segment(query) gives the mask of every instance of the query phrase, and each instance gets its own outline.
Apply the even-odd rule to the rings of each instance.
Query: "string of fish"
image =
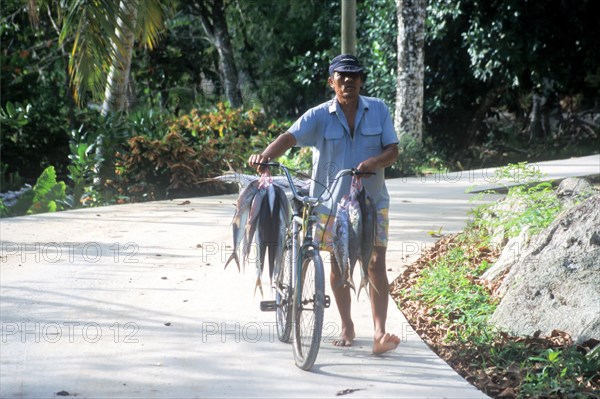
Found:
[[[253,180],[241,191],[236,204],[236,209],[232,222],[234,248],[225,265],[225,269],[232,260],[234,260],[240,272],[239,252],[241,251],[242,260],[244,271],[247,263],[251,260],[251,249],[256,248],[255,254],[256,280],[254,294],[258,288],[263,297],[262,276],[266,257],[268,253],[269,267],[269,278],[272,280],[274,270],[281,267],[287,229],[290,221],[291,209],[289,200],[283,187],[276,183],[267,169],[260,177]]]
[[[360,178],[353,176],[349,194],[342,197],[337,205],[333,227],[333,245],[334,255],[340,272],[341,280],[339,285],[344,287],[348,286],[356,292],[353,276],[356,263],[360,263],[361,279],[357,296],[358,298],[363,287],[369,296],[369,284],[373,287],[368,276],[368,269],[374,248],[374,243],[376,231],[376,209],[373,201],[364,188]]]

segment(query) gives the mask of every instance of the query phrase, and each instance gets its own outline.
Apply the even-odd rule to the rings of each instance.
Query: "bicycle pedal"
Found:
[[[272,300],[270,301],[261,301],[260,304],[260,310],[264,312],[267,311],[274,311],[277,309],[277,305],[276,301]]]
[[[329,295],[325,295],[325,299],[324,306],[325,308],[329,308],[331,304],[331,300]]]

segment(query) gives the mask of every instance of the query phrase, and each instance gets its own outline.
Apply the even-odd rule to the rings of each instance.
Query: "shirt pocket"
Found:
[[[342,138],[344,134],[343,127],[341,126],[331,125],[326,128],[326,129],[324,133],[324,136],[326,140],[338,140]]]
[[[363,147],[365,152],[367,156],[374,156],[380,154],[382,150],[382,144],[381,146],[382,138],[382,128],[379,126],[367,127],[362,128],[361,134],[363,139]]]
[[[327,127],[323,133],[323,145],[318,149],[322,152],[321,162],[332,162],[339,164],[343,162],[343,155],[345,152],[345,146],[344,131],[342,126],[337,126],[334,124]]]

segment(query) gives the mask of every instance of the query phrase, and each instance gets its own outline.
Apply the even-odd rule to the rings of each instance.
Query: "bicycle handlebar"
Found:
[[[330,195],[325,199],[322,194],[319,198],[314,198],[307,196],[303,196],[299,195],[288,168],[277,162],[259,162],[255,165],[270,167],[277,167],[283,170],[290,185],[290,188],[294,197],[304,203],[310,203],[317,204],[330,200],[341,177],[348,175],[356,176],[365,175],[375,175],[375,172],[365,172],[359,171],[355,168],[340,170],[333,179],[333,185],[325,190]]]

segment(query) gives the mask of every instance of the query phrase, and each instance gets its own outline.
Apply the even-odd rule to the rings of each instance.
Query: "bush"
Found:
[[[152,200],[194,195],[214,194],[232,191],[219,182],[211,182],[210,178],[217,176],[228,170],[243,170],[250,154],[264,149],[272,139],[285,130],[282,123],[268,120],[265,115],[254,109],[247,110],[231,108],[221,103],[213,111],[205,112],[195,109],[189,113],[167,122],[167,134],[162,138],[152,138],[145,135],[138,135],[128,140],[128,148],[118,154],[117,173],[121,180],[119,184],[121,192],[132,200]]]
[[[0,217],[6,217],[58,211],[64,209],[66,205],[66,186],[64,182],[56,180],[56,173],[53,166],[49,166],[42,173],[35,184],[32,189],[21,190],[18,197],[15,201],[10,203],[3,198],[0,201]]]

